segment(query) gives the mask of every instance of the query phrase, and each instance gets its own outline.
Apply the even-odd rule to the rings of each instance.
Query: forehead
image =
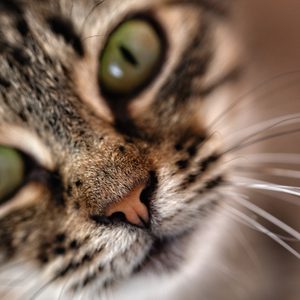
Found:
[[[62,0],[49,2],[41,1],[28,1],[21,6],[15,1],[2,1],[2,5],[9,12],[10,22],[5,31],[2,26],[3,41],[15,47],[20,55],[13,55],[9,51],[4,53],[0,63],[1,74],[2,78],[11,78],[13,89],[2,89],[2,99],[9,98],[14,105],[8,105],[15,121],[25,124],[36,131],[40,131],[41,123],[49,131],[60,132],[60,135],[72,135],[72,131],[80,128],[83,132],[87,122],[82,120],[95,115],[100,119],[110,122],[114,120],[114,114],[101,94],[98,79],[99,57],[104,45],[112,30],[126,18],[142,12],[149,14],[158,21],[166,34],[168,42],[168,54],[161,73],[155,79],[152,85],[133,99],[127,112],[135,119],[140,119],[140,123],[146,123],[149,128],[173,127],[169,121],[173,115],[175,121],[186,120],[186,116],[182,117],[184,109],[190,115],[191,110],[185,100],[193,97],[191,92],[195,77],[201,78],[205,70],[203,62],[208,62],[209,38],[204,44],[202,40],[205,17],[201,1],[158,1],[108,0],[100,2],[75,0],[71,1]],[[29,55],[30,63],[22,65],[15,59],[23,56]],[[179,110],[173,100],[178,100],[184,104]],[[49,20],[55,18],[58,26],[54,28]],[[7,17],[1,14],[0,22],[6,22]],[[8,113],[2,109],[2,122]],[[28,27],[29,35],[24,30],[25,23]],[[201,70],[196,70],[192,66],[199,66]],[[149,125],[149,119],[155,120]],[[16,111],[20,112],[15,116]]]

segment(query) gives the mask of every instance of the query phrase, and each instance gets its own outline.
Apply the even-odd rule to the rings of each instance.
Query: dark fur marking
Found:
[[[83,286],[84,287],[90,283],[94,280],[96,279],[96,274],[94,273],[90,275],[89,275],[86,277],[84,279],[82,284]]]
[[[25,66],[29,64],[30,64],[30,57],[25,53],[24,53],[22,49],[18,48],[14,48],[11,50],[11,54],[15,61],[17,61],[20,65]]]
[[[49,262],[49,259],[47,255],[48,254],[42,253],[38,256],[38,260],[43,264],[45,264]]]
[[[75,201],[73,206],[75,210],[79,210],[80,208],[80,203],[77,201]]]
[[[220,157],[218,154],[214,154],[210,155],[210,156],[203,160],[199,163],[200,171],[201,172],[205,172],[211,164],[217,161]]]
[[[75,250],[79,249],[79,244],[77,240],[72,240],[69,246],[71,248],[69,249]]]
[[[223,181],[223,177],[221,176],[217,176],[217,177],[211,180],[205,184],[205,187],[207,190],[212,189],[216,187],[222,183]]]
[[[161,106],[161,100],[164,99],[164,102],[172,101],[171,109],[168,112],[169,115],[180,109],[183,106],[195,96],[199,99],[198,95],[195,94],[196,90],[194,86],[194,78],[200,78],[205,74],[213,56],[210,46],[211,42],[209,38],[209,26],[203,23],[203,25],[196,35],[190,38],[191,42],[181,56],[172,74],[161,88],[156,97],[155,104],[158,110],[158,114],[162,111]]]
[[[77,179],[75,183],[76,187],[78,187],[82,186],[82,182],[79,178],[78,181]]]
[[[121,153],[125,153],[125,149],[126,150],[124,146],[122,145],[121,144],[118,148]]]
[[[182,151],[183,149],[183,145],[180,143],[178,143],[174,145],[174,149],[177,151]]]
[[[84,264],[86,262],[90,262],[92,260],[92,256],[88,254],[85,254],[82,259],[81,262],[81,264]]]
[[[72,192],[73,190],[72,185],[68,185],[66,191],[67,194],[70,198],[72,196]]]
[[[133,138],[143,139],[147,140],[151,138],[147,136],[146,135],[146,134],[139,129],[134,123],[133,121],[123,117],[127,114],[127,108],[123,105],[119,105],[113,108],[114,109],[114,113],[117,117],[115,124],[115,127],[118,132],[126,136]],[[118,104],[120,103],[109,103],[112,105]],[[132,139],[131,140],[134,142]]]
[[[68,273],[72,271],[74,271],[78,269],[83,265],[88,262],[91,262],[95,254],[97,254],[101,252],[104,248],[102,247],[101,246],[98,250],[91,254],[85,254],[79,262],[76,262],[72,261],[66,266],[60,270],[58,271],[57,276],[59,277],[63,277]],[[75,240],[70,243],[73,245],[72,249],[74,250],[78,248],[78,242]]]
[[[18,113],[18,115],[21,119],[23,122],[27,122],[27,120],[28,122],[27,117],[24,111],[22,111]]]
[[[189,161],[187,160],[180,160],[176,162],[177,167],[181,170],[182,170],[186,169],[189,165]]]
[[[5,79],[1,77],[0,78],[0,86],[1,86],[5,88],[9,88],[11,85],[11,83]]]
[[[54,247],[53,253],[57,255],[65,255],[66,251],[67,250],[63,247],[56,247],[55,249]]]
[[[63,243],[65,240],[66,239],[66,235],[63,233],[59,233],[61,234],[57,234],[55,238],[56,242],[61,243]]]
[[[183,181],[181,185],[181,189],[185,189],[191,184],[195,183],[198,178],[205,172],[206,172],[210,165],[218,160],[221,157],[217,154],[213,154],[202,160],[199,164],[199,169],[194,173],[188,174]]]
[[[30,113],[34,112],[33,111],[33,109],[31,105],[29,103],[26,107],[26,110]]]
[[[4,248],[5,254],[7,257],[8,258],[13,256],[16,250],[13,242],[13,238],[10,232],[6,232],[3,227],[0,234],[0,238],[1,242],[0,248]]]
[[[66,205],[65,204],[63,196],[63,189],[60,177],[60,175],[56,172],[49,175],[51,176],[48,181],[48,185],[53,195],[53,199],[54,199],[56,204],[62,206]]]
[[[57,277],[63,277],[68,273],[73,270],[74,270],[74,265],[72,261],[71,263],[70,263],[65,267],[59,271],[58,270]]]
[[[80,57],[84,57],[84,50],[83,45],[80,39],[80,38],[76,32],[73,25],[70,21],[59,16],[54,16],[49,18],[48,17],[47,21],[49,25],[52,32],[60,36],[64,39],[66,43],[70,45]]]
[[[187,152],[189,155],[191,157],[195,156],[197,152],[197,145],[192,145],[187,148]]]
[[[104,268],[104,266],[103,265],[99,265],[98,268],[98,272],[103,272]]]
[[[97,274],[98,274],[104,271],[104,266],[102,264],[98,266],[97,270],[93,273],[90,274],[86,276],[82,282],[83,283],[78,283],[73,286],[75,289],[81,287],[79,286],[84,287],[89,284],[96,279],[97,279]]]
[[[191,184],[195,182],[198,176],[197,174],[190,174],[189,176],[188,174],[187,180],[186,180],[188,184]]]
[[[5,11],[11,13],[13,13],[19,15],[23,14],[23,9],[20,1],[16,0],[1,0],[0,3],[0,11]]]
[[[107,289],[113,285],[114,281],[111,279],[107,279],[103,284],[104,289]]]
[[[29,30],[29,28],[27,22],[26,23],[25,19],[21,18],[22,19],[18,19],[16,23],[16,28],[18,31],[22,36],[26,36],[28,34]]]
[[[206,137],[204,136],[199,136],[194,142],[194,143],[189,146],[186,150],[188,154],[190,157],[190,158],[194,157],[197,153],[198,151],[198,147],[205,141]]]

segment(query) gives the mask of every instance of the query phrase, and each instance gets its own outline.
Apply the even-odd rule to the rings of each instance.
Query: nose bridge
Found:
[[[108,217],[116,213],[123,213],[127,222],[139,226],[148,222],[149,216],[147,208],[140,200],[140,195],[148,180],[151,165],[144,151],[139,148],[138,143],[134,143],[125,139],[117,133],[108,134],[97,142],[91,143],[80,152],[73,155],[68,162],[67,167],[64,171],[66,178],[67,190],[71,191],[68,196],[70,203],[78,202],[80,207],[86,211],[89,215],[95,215]]]

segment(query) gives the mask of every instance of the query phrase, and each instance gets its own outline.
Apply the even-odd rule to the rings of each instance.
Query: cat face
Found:
[[[29,1],[25,2],[2,0],[0,4],[0,143],[22,160],[23,177],[17,188],[1,198],[0,217],[0,256],[3,261],[17,265],[16,269],[26,273],[33,287],[27,291],[29,297],[35,297],[45,285],[63,286],[62,295],[80,296],[82,291],[90,291],[89,297],[103,293],[130,278],[162,265],[163,270],[176,272],[184,262],[186,247],[194,231],[212,222],[222,207],[225,198],[219,189],[228,185],[228,171],[233,151],[247,146],[247,139],[225,148],[224,140],[230,139],[227,128],[216,129],[216,120],[220,121],[228,100],[224,88],[237,78],[239,67],[234,39],[227,34],[226,7],[218,1],[157,1],[109,0],[100,2],[62,0],[49,3]],[[222,88],[221,98],[215,94]]]
[[[205,127],[202,102],[211,85],[206,76],[215,55],[213,30],[215,13],[199,2],[147,1],[108,1],[97,3],[90,1],[54,1],[50,4],[29,2],[25,3],[1,1],[1,32],[1,143],[22,151],[26,161],[25,184],[2,205],[1,231],[1,254],[7,259],[15,260],[19,258],[26,260],[49,279],[59,282],[67,279],[73,292],[94,284],[100,291],[120,280],[131,276],[145,265],[154,252],[168,254],[166,250],[171,241],[186,235],[203,219],[207,217],[218,203],[218,196],[209,192],[223,182],[223,171],[217,167],[222,158],[215,137],[209,136]],[[123,92],[118,90],[120,83],[112,87],[107,84],[107,74],[103,76],[104,56],[120,50],[109,49],[110,40],[130,22],[135,33],[133,42],[138,43],[145,33],[135,34],[142,27],[151,34],[157,47],[153,71],[146,70],[146,78],[129,91]],[[130,85],[130,73],[122,84]],[[136,204],[132,204],[123,198],[133,198]],[[170,266],[175,265],[170,250]],[[129,41],[126,47],[133,47]]]

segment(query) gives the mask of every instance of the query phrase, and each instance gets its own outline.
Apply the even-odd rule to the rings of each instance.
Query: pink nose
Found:
[[[147,207],[141,202],[140,197],[141,193],[145,187],[145,184],[141,184],[132,190],[123,198],[116,202],[111,204],[106,210],[105,215],[110,218],[114,214],[120,213],[124,214],[127,222],[133,225],[141,226],[142,227],[149,223],[149,215]]]

